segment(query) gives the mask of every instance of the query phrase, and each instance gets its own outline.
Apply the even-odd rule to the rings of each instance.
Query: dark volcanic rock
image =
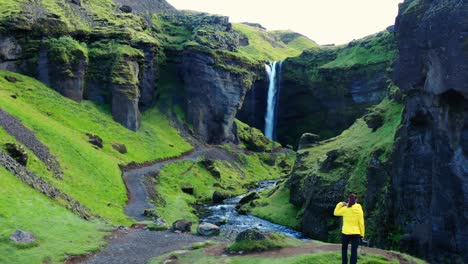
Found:
[[[420,0],[422,1],[406,1],[401,5],[395,28],[400,55],[395,68],[395,81],[407,96],[402,126],[398,133],[393,158],[392,174],[395,224],[403,233],[401,244],[402,249],[423,257],[434,263],[468,263],[468,218],[467,212],[468,182],[468,84],[466,52],[466,1],[458,0],[436,1]]]
[[[139,87],[140,91],[139,106],[142,111],[146,110],[154,105],[156,97],[155,98],[156,86],[158,79],[158,69],[157,71],[158,64],[157,55],[158,49],[153,45],[149,44],[145,44],[140,47],[144,53],[144,60],[140,68],[140,76]]]
[[[191,232],[192,222],[187,220],[178,220],[174,222],[172,226],[172,231],[189,232]]]
[[[268,81],[263,79],[254,82],[252,87],[247,93],[243,104],[241,109],[238,113],[236,117],[243,122],[249,125],[249,126],[257,128],[263,131],[265,127],[265,115],[267,107],[268,87]]]
[[[26,166],[28,161],[28,155],[27,153],[22,146],[15,144],[10,143],[6,143],[5,145],[7,153],[20,164],[24,166]]]
[[[128,152],[125,144],[116,143],[112,143],[112,148],[116,150],[120,153],[122,154],[126,154]]]
[[[193,126],[198,135],[206,142],[211,143],[238,142],[234,120],[238,110],[242,104],[242,101],[248,88],[245,84],[242,76],[214,66],[215,62],[213,57],[199,52],[190,51],[183,54],[182,63],[180,69],[183,80],[185,84],[187,115],[188,120]]]
[[[313,146],[320,141],[320,136],[310,133],[304,133],[299,140],[298,149],[303,149],[308,148]]]
[[[131,7],[127,5],[123,5],[119,8],[122,12],[127,13],[131,13],[132,11],[132,7]]]
[[[187,193],[185,194],[193,195],[194,193],[194,187],[190,186],[186,186],[181,188],[182,192]]]
[[[370,128],[374,131],[375,131],[384,124],[384,118],[382,115],[378,114],[374,114],[370,115],[366,115],[364,118],[364,120],[369,128]]]
[[[144,216],[153,218],[157,219],[158,217],[158,215],[155,209],[145,209],[143,212],[143,214]]]
[[[19,80],[18,79],[12,76],[5,76],[5,78],[8,82],[15,83]]]
[[[237,235],[236,239],[236,242],[251,241],[259,241],[264,240],[267,238],[266,234],[257,229],[248,229],[244,231],[243,231]]]
[[[256,199],[259,199],[260,197],[257,192],[252,192],[248,194],[242,198],[239,202],[239,204],[244,205],[242,204],[246,204]]]
[[[82,51],[78,49],[71,51],[75,59],[70,61],[69,63],[65,63],[61,58],[62,54],[57,54],[51,43],[48,46],[40,50],[37,65],[38,69],[37,70],[39,80],[50,86],[63,95],[75,101],[80,102],[83,98],[85,73],[87,68],[87,60],[86,56]]]
[[[225,199],[229,198],[229,195],[226,193],[219,191],[215,191],[212,196],[212,199],[214,203],[222,203]]]
[[[219,170],[215,165],[215,161],[210,159],[206,159],[202,161],[201,162],[201,163],[210,173],[214,178],[219,179],[221,178],[221,173]]]
[[[93,145],[97,147],[102,149],[103,147],[103,142],[102,138],[101,138],[97,135],[89,134],[91,133],[86,133],[86,134],[88,137],[88,142]]]

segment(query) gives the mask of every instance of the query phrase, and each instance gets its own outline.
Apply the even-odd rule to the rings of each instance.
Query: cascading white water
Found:
[[[269,138],[273,140],[274,134],[276,113],[277,101],[279,82],[279,78],[277,78],[277,73],[281,66],[282,62],[276,62],[276,61],[269,64],[265,64],[266,71],[268,75],[269,81],[268,95],[267,108],[265,116],[265,135]]]

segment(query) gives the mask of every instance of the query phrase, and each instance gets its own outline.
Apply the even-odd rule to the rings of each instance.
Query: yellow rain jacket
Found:
[[[347,235],[351,235],[360,234],[363,238],[365,234],[365,229],[364,216],[362,208],[360,204],[356,203],[352,207],[348,207],[341,202],[336,205],[334,212],[334,216],[342,216],[343,220],[342,233]]]

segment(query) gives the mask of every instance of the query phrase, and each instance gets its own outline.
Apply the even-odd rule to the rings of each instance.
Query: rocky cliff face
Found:
[[[330,139],[299,151],[295,167],[289,182],[291,193],[290,202],[304,208],[302,216],[302,230],[315,238],[337,241],[340,227],[337,219],[330,218],[335,202],[342,199],[350,192],[356,192],[365,208],[367,235],[378,246],[399,249],[425,258],[434,263],[467,263],[466,249],[468,245],[466,205],[468,172],[467,148],[468,132],[468,95],[466,53],[466,26],[464,22],[463,1],[407,1],[401,5],[395,28],[399,56],[394,69],[394,81],[404,95],[404,111],[400,119],[401,112],[396,105],[382,103],[338,137]],[[394,101],[403,98],[393,93]]]
[[[258,128],[263,131],[265,126],[265,114],[267,106],[268,88],[268,80],[265,79],[266,77],[255,82],[250,90],[246,94],[244,102],[241,109],[237,114],[237,118],[252,127]]]
[[[365,113],[367,108],[380,102],[388,93],[388,83],[390,76],[387,71],[393,61],[393,55],[395,50],[393,34],[389,32],[382,32],[377,35],[353,42],[342,48],[334,48],[324,47],[305,51],[300,57],[284,60],[279,102],[277,130],[278,140],[284,144],[297,145],[298,140],[303,133],[309,132],[320,135],[324,139],[335,136],[348,127],[359,117]]]
[[[401,129],[398,133],[391,170],[394,206],[395,225],[401,228],[403,235],[401,245],[405,250],[424,257],[437,263],[468,263],[468,218],[467,214],[468,180],[468,87],[466,54],[467,50],[466,39],[466,1],[455,0],[447,1],[422,1],[406,1],[400,7],[400,12],[396,22],[396,31],[400,55],[396,66],[395,81],[407,95],[406,106]]]
[[[79,102],[84,99],[112,105],[112,114],[115,120],[131,130],[137,130],[140,125],[140,109],[145,110],[154,104],[157,75],[158,54],[160,53],[159,43],[153,37],[151,31],[143,31],[149,25],[138,16],[126,13],[125,10],[108,8],[110,3],[91,1],[68,1],[54,9],[39,2],[29,3],[18,1],[10,8],[19,10],[0,17],[0,42],[2,43],[0,51],[0,68],[25,74],[36,78],[53,88],[65,96]],[[70,20],[70,12],[74,14],[73,21]]]
[[[237,113],[243,102],[246,93],[250,85],[246,81],[246,77],[241,74],[237,74],[227,70],[216,67],[215,58],[207,54],[195,51],[186,51],[183,55],[179,70],[184,83],[186,95],[186,99],[187,119],[193,126],[198,135],[206,142],[217,144],[227,142],[238,142],[236,127],[234,120]]]

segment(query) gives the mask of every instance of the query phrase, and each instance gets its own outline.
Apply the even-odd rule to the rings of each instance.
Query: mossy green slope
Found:
[[[123,211],[127,198],[126,191],[118,164],[126,164],[132,161],[140,162],[176,156],[193,149],[170,124],[168,120],[155,109],[145,113],[142,118],[142,129],[136,133],[130,131],[113,121],[107,107],[87,102],[77,103],[65,98],[41,83],[33,79],[9,72],[0,71],[0,103],[3,109],[17,118],[27,127],[35,132],[40,141],[49,147],[52,154],[56,156],[64,169],[65,176],[63,181],[55,179],[51,174],[39,168],[33,171],[89,208],[95,213],[104,217],[115,223],[130,223]],[[86,133],[96,134],[104,140],[104,149],[97,149],[87,142]],[[112,148],[112,143],[125,144],[128,150],[128,154],[121,154]],[[16,84],[6,81],[5,76],[13,76],[19,80]],[[11,98],[12,94],[17,95],[17,99]]]
[[[109,226],[98,220],[86,221],[80,218],[23,183],[4,168],[0,166],[0,224],[1,228],[0,235],[0,263],[63,263],[65,256],[78,255],[91,251],[97,250],[105,243],[104,236],[108,234]],[[38,241],[29,246],[16,245],[9,240],[9,236],[17,229],[32,232]]]
[[[241,34],[240,35],[248,40],[248,45],[239,47],[240,52],[259,60],[270,61],[277,61],[282,60],[288,57],[295,57],[302,53],[302,51],[318,46],[315,42],[300,34],[289,31],[268,31],[260,28],[254,27],[244,24],[234,24],[233,29]]]

